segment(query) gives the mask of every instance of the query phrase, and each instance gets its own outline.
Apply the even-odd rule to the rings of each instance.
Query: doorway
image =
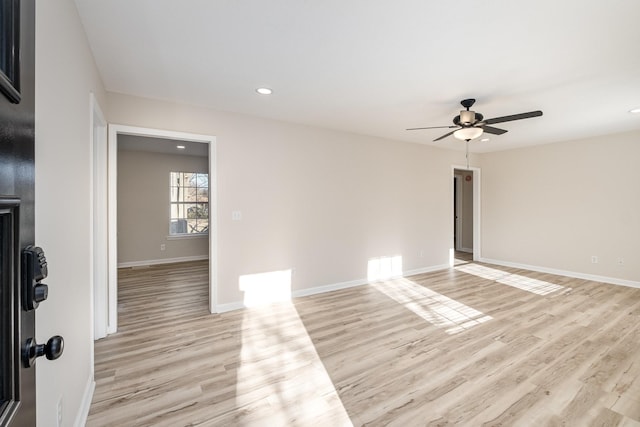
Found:
[[[454,176],[455,183],[454,188],[454,247],[456,251],[456,256],[465,257],[464,254],[470,254],[472,260],[473,252],[473,171],[454,169]]]
[[[451,214],[452,222],[452,244],[450,252],[450,265],[469,262],[480,259],[480,169],[455,166],[452,169],[452,210]]]
[[[181,141],[186,145],[190,143],[204,144],[208,155],[208,211],[209,224],[207,241],[208,246],[209,272],[209,311],[213,313],[217,312],[217,267],[217,229],[216,222],[217,218],[216,187],[216,138],[212,136],[119,125],[109,125],[108,152],[109,161],[108,165],[109,193],[108,199],[109,281],[108,315],[109,321],[109,333],[115,333],[117,329],[117,290],[118,246],[118,157],[119,140],[123,137],[142,137],[147,138],[159,145],[169,140],[174,142]],[[169,189],[170,178],[168,173],[166,179],[167,201],[166,212],[169,213]],[[166,235],[169,235],[169,216],[167,216],[167,226]],[[164,250],[162,243],[158,246],[160,250]],[[177,148],[174,143],[173,149]]]

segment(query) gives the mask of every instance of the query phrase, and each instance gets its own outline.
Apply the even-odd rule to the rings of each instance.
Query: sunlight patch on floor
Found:
[[[370,284],[376,289],[394,300],[436,327],[444,329],[448,334],[454,334],[469,329],[492,319],[492,317],[455,300],[438,293],[405,278],[401,278],[387,282]]]
[[[505,271],[476,264],[467,264],[455,267],[456,270],[479,277],[490,280],[542,296],[556,292],[572,290],[570,288],[544,281],[516,274],[510,273]]]
[[[237,369],[236,406],[244,409],[240,425],[309,425],[318,421],[325,425],[348,426],[353,425],[303,323],[299,317],[295,307],[290,301],[266,306],[251,308],[245,310],[242,322],[240,364]]]
[[[239,276],[239,290],[244,293],[244,297],[243,302],[246,307],[253,307],[278,302],[291,301],[291,293],[292,270],[286,270],[246,275]]]

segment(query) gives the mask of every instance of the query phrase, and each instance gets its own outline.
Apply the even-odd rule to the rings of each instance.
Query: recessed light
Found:
[[[490,138],[484,138],[479,141],[481,142],[486,142],[490,141]]]
[[[264,87],[261,87],[256,89],[256,92],[262,95],[269,95],[273,93],[272,89]]]
[[[640,113],[640,108],[636,108],[629,110],[629,113],[635,114]]]
[[[183,145],[177,145],[176,147],[177,149],[182,150],[186,149],[187,148]]]

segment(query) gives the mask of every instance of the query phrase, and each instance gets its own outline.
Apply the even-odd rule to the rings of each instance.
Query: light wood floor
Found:
[[[413,425],[640,426],[640,290],[470,262],[447,270],[297,299],[292,302],[210,316],[207,312],[207,263],[187,263],[120,271],[120,332],[96,343],[96,388],[88,422],[88,426],[192,426],[261,426]]]
[[[473,253],[469,253],[460,251],[455,251],[454,257],[454,261],[455,265],[457,265],[468,262],[472,262],[473,260]]]

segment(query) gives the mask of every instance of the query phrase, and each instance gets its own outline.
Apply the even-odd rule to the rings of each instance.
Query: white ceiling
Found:
[[[545,112],[542,117],[495,125],[510,131],[487,142],[473,141],[472,151],[484,152],[640,129],[640,116],[627,113],[640,105],[640,0],[537,0],[445,1],[423,0],[269,0],[75,0],[105,86],[110,91],[181,102],[234,112],[417,143],[428,143],[448,130],[442,129],[407,132],[406,127],[449,125],[463,98],[477,98],[474,110],[487,118],[537,110]],[[451,137],[433,145],[462,150],[464,143]],[[270,97],[256,94],[256,87],[269,86],[275,91]]]

